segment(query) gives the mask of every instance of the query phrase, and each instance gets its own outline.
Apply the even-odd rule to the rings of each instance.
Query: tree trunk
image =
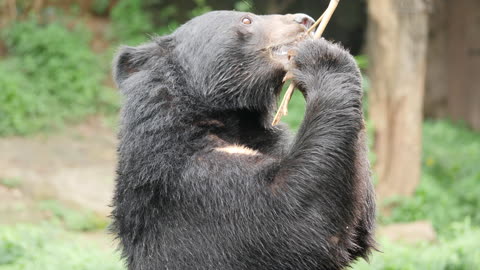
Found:
[[[449,116],[456,120],[464,120],[473,127],[480,130],[480,26],[480,1],[476,0],[449,0],[449,7],[450,9],[448,19],[448,40],[447,44],[448,54],[448,85],[449,89],[448,98],[448,106]]]
[[[434,9],[430,21],[431,25],[430,36],[427,81],[425,104],[425,115],[429,117],[440,118],[446,117],[464,121],[473,128],[480,130],[480,26],[480,0],[445,0],[443,1],[435,1]]]
[[[377,190],[378,197],[383,199],[397,195],[407,196],[412,194],[420,180],[421,164],[421,144],[424,85],[425,84],[428,22],[428,11],[426,2],[421,0],[369,0],[368,5],[369,20],[368,39],[368,52],[371,65],[369,70],[372,88],[370,95],[370,114],[375,126],[375,150],[377,157],[375,169],[379,179]]]
[[[427,57],[427,68],[426,83],[424,103],[424,116],[431,118],[442,118],[447,117],[448,91],[448,56],[447,43],[448,37],[447,33],[448,23],[447,16],[448,14],[447,1],[434,1],[432,12],[429,17],[429,39]]]

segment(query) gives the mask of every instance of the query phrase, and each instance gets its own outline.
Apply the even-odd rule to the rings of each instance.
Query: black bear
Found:
[[[366,257],[374,245],[373,235],[375,205],[366,153],[362,107],[361,76],[353,57],[340,47],[324,40],[312,40],[306,30],[314,20],[303,14],[258,16],[254,14],[230,11],[216,11],[194,18],[169,35],[153,38],[152,42],[136,47],[123,47],[114,63],[114,76],[124,98],[119,136],[117,179],[113,203],[113,232],[118,235],[128,269],[144,270],[173,269],[343,269],[358,257]],[[306,111],[300,130],[292,136],[285,125],[271,126],[283,78],[288,70],[306,99]]]

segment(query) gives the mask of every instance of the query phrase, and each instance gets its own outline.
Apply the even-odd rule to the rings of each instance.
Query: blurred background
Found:
[[[328,4],[328,0],[222,0],[0,0],[0,270],[27,269],[124,269],[115,248],[115,241],[106,231],[114,180],[116,135],[120,99],[111,78],[110,64],[118,44],[137,45],[148,40],[150,35],[170,33],[187,20],[208,11],[218,9],[249,11],[259,14],[304,12],[315,18],[319,17]],[[355,55],[364,75],[365,110],[370,152],[378,198],[380,252],[374,252],[369,264],[362,260],[353,265],[353,269],[480,269],[480,1],[476,0],[342,0],[325,34],[325,38],[341,43]],[[283,119],[295,130],[303,118],[304,100],[297,92],[289,106],[289,115]]]

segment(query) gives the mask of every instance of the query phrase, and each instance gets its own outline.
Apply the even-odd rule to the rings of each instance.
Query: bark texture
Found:
[[[468,123],[470,127],[480,131],[480,9],[480,0],[444,0],[434,2],[433,11],[430,17],[430,33],[426,94],[425,99],[425,113],[426,117],[441,118],[446,117]]]
[[[369,0],[368,11],[369,18],[368,41],[368,52],[371,62],[369,73],[371,78],[370,113],[375,125],[375,149],[377,156],[375,167],[379,180],[377,191],[378,196],[382,199],[398,195],[408,196],[413,193],[420,179],[421,161],[421,134],[423,110],[423,102],[426,68],[426,63],[428,32],[428,3],[421,0]]]

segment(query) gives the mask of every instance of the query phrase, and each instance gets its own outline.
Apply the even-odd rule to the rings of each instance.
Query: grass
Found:
[[[69,269],[74,270],[117,270],[124,269],[123,265],[117,253],[103,249],[97,245],[80,237],[76,234],[69,233],[60,227],[55,225],[45,223],[38,225],[18,224],[15,226],[0,226],[0,270],[36,270],[40,269],[57,270]]]
[[[108,222],[106,218],[94,213],[94,212],[84,209],[80,210],[78,209],[74,209],[63,204],[56,200],[47,200],[39,202],[39,209],[43,211],[47,211],[51,213],[53,218],[52,218],[51,222],[56,223],[62,225],[67,229],[72,231],[85,232],[89,231],[102,230],[107,228]]]
[[[480,238],[480,228],[471,227],[470,222],[466,221],[461,223],[455,223],[451,225],[452,235],[445,237],[441,236],[437,243],[431,244],[426,243],[412,244],[393,243],[385,239],[381,239],[381,252],[374,253],[369,263],[363,260],[359,261],[353,266],[353,270],[415,270],[419,269],[426,270],[476,270],[480,264],[480,245],[478,241]]]

